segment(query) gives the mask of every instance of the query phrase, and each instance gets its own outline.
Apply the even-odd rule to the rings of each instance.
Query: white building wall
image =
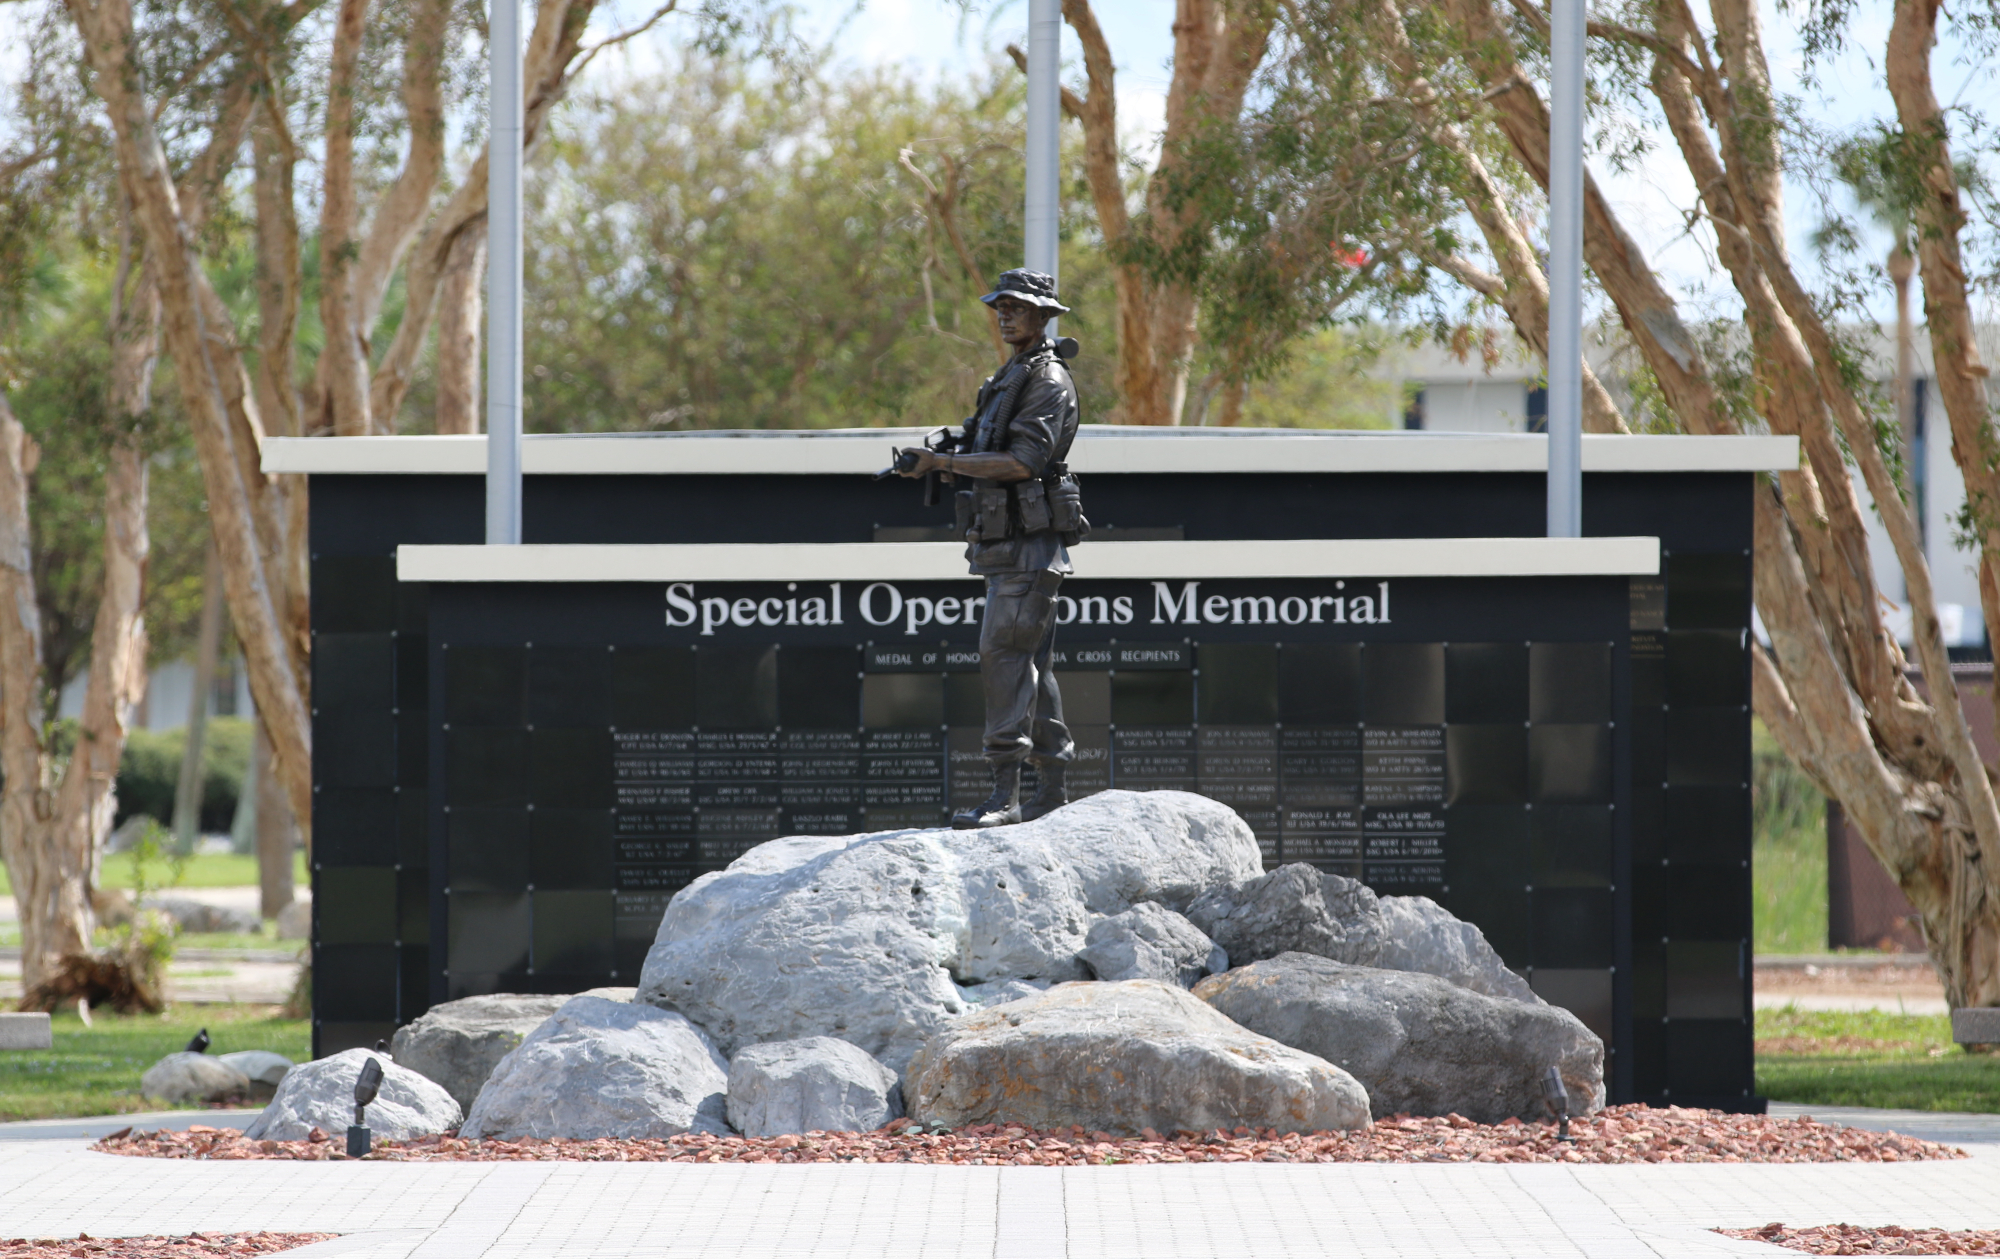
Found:
[[[176,661],[157,666],[149,675],[147,698],[142,707],[144,714],[143,728],[156,732],[186,726],[194,680],[193,661]],[[80,718],[87,679],[80,675],[65,686],[59,700],[58,715],[65,718]],[[248,717],[253,711],[246,670],[239,665],[233,672],[235,715]],[[208,707],[210,717],[223,715],[223,708],[212,696]]]

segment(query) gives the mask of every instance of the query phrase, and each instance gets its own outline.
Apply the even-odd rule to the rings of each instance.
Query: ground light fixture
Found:
[[[372,1152],[372,1132],[366,1125],[365,1108],[377,1098],[383,1078],[383,1070],[378,1059],[370,1057],[362,1067],[354,1087],[355,1121],[347,1130],[346,1152],[349,1157],[359,1158]]]
[[[1547,1069],[1541,1083],[1545,1102],[1558,1122],[1558,1141],[1571,1144],[1574,1139],[1569,1132],[1569,1097],[1563,1080],[1557,1066],[1551,1065]]]

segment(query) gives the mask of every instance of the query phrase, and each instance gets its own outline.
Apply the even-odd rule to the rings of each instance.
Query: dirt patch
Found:
[[[238,1257],[276,1254],[339,1236],[332,1233],[262,1233],[210,1234],[192,1233],[181,1237],[157,1236],[94,1238],[84,1233],[73,1239],[0,1239],[0,1259],[234,1259]]]
[[[906,1163],[980,1165],[1082,1165],[1235,1162],[1763,1163],[1890,1162],[1963,1158],[1963,1151],[1915,1138],[1836,1127],[1806,1117],[1786,1119],[1672,1107],[1660,1109],[1628,1104],[1570,1124],[1574,1142],[1562,1144],[1551,1124],[1478,1124],[1461,1117],[1384,1119],[1354,1132],[1291,1134],[1237,1130],[1119,1138],[1079,1128],[1042,1132],[1018,1126],[984,1125],[943,1133],[916,1132],[905,1119],[870,1133],[816,1133],[759,1139],[692,1134],[660,1140],[465,1140],[449,1134],[415,1141],[378,1143],[370,1159],[382,1161],[611,1161],[731,1163]],[[185,1132],[119,1132],[92,1148],[116,1155],[189,1159],[343,1160],[341,1143],[316,1130],[310,1140],[291,1142],[245,1140],[239,1130],[193,1126]]]
[[[1720,1229],[1714,1231],[1733,1238],[1764,1242],[1814,1255],[2000,1255],[2000,1230],[1975,1230],[1907,1229],[1898,1227],[1866,1228],[1843,1224],[1791,1229],[1777,1222],[1755,1229],[1740,1230]]]

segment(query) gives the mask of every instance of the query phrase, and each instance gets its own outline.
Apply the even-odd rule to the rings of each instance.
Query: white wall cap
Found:
[[[1508,577],[1657,574],[1660,543],[1653,537],[1513,538],[1087,542],[1071,551],[1077,579],[1140,579]],[[411,582],[557,582],[924,581],[969,580],[961,543],[900,543],[594,545],[402,545],[397,552],[399,580]]]
[[[1546,466],[1546,436],[1539,434],[1466,434],[1384,431],[1178,429],[1091,425],[1081,430],[1068,463],[1080,473],[1345,473],[1542,472]],[[832,430],[711,430],[687,433],[530,435],[524,439],[523,468],[528,474],[872,474],[888,464],[892,445],[911,445],[931,429],[876,428]],[[487,467],[483,435],[265,439],[261,466],[267,474],[484,474]],[[1776,471],[1798,467],[1798,439],[1784,436],[1590,435],[1583,437],[1583,469],[1595,473]]]

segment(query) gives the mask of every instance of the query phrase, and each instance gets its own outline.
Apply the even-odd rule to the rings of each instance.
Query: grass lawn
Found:
[[[118,1016],[107,1012],[94,1015],[94,1027],[85,1029],[72,1010],[54,1016],[54,1051],[0,1051],[0,1121],[88,1116],[163,1109],[138,1095],[138,1082],[144,1070],[164,1054],[180,1050],[201,1027],[210,1030],[212,1054],[247,1049],[269,1049],[301,1062],[309,1059],[310,1023],[275,1017],[275,1008],[259,1006],[179,1006],[161,1015]]]
[[[1815,953],[1827,951],[1827,860],[1824,797],[1786,757],[1761,722],[1753,722],[1753,949],[1756,954]]]
[[[1772,1100],[1812,1105],[1877,1107],[1916,1110],[2000,1113],[2000,1055],[1970,1053],[1952,1043],[1948,1016],[1806,1011],[1790,1008],[1756,1011],[1756,1091]]]
[[[254,854],[197,854],[188,858],[176,886],[186,888],[257,886],[259,881],[257,862]],[[103,886],[129,890],[134,884],[133,864],[129,854],[112,854],[103,861]],[[149,883],[157,887],[169,882],[170,874],[164,862],[153,862],[147,872]],[[311,886],[303,852],[295,856],[294,873],[295,885],[303,889]],[[0,895],[12,895],[11,884],[4,867],[0,865]]]

